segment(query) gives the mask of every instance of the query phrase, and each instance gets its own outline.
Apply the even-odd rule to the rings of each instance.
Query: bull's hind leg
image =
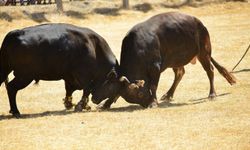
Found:
[[[211,56],[207,54],[207,55],[201,53],[198,57],[199,60],[202,65],[202,66],[206,72],[209,79],[210,85],[209,98],[212,99],[216,97],[216,94],[214,86],[214,69],[211,63]]]
[[[173,96],[176,89],[182,78],[185,73],[185,71],[184,67],[180,67],[176,68],[173,68],[173,70],[175,74],[174,82],[173,83],[171,87],[168,91],[168,92],[164,94],[161,98],[161,100],[163,100],[168,101],[168,102],[173,100]]]
[[[20,116],[20,112],[18,110],[16,103],[16,95],[19,89],[20,90],[24,88],[29,85],[32,81],[32,79],[28,79],[20,78],[15,77],[12,81],[8,83],[7,88],[8,95],[9,99],[10,107],[10,113],[12,113],[14,117],[19,118]]]

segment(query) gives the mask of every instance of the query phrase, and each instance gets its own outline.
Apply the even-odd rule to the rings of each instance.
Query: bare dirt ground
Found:
[[[65,94],[63,81],[51,82],[41,81],[38,87],[31,85],[18,93],[17,102],[20,110],[23,115],[23,119],[14,119],[8,114],[9,108],[8,100],[4,84],[0,88],[0,150],[25,149],[108,149],[169,149],[173,150],[194,149],[250,150],[250,106],[249,102],[250,96],[250,53],[248,53],[234,74],[238,80],[236,85],[230,86],[222,76],[215,70],[215,86],[218,97],[212,101],[207,100],[209,85],[207,77],[200,64],[186,66],[186,72],[175,94],[175,100],[170,106],[161,101],[158,108],[152,109],[144,109],[137,105],[128,104],[120,97],[110,110],[99,112],[95,110],[95,105],[91,103],[92,111],[88,112],[75,113],[71,111],[65,111],[62,100]],[[65,4],[65,14],[56,14],[55,5],[44,6],[10,7],[0,7],[0,43],[8,32],[15,29],[48,22],[63,22],[91,28],[101,35],[107,40],[119,60],[121,42],[127,31],[134,25],[156,14],[171,11],[177,11],[197,16],[207,27],[210,33],[213,50],[212,56],[221,64],[230,70],[243,54],[250,41],[250,3],[235,2],[208,4],[197,7],[186,6],[176,9],[166,8],[155,2],[151,9],[147,12],[132,10],[123,10],[119,9],[120,0],[113,3],[106,1],[105,8],[97,3],[88,4],[79,1]],[[162,74],[157,94],[159,99],[166,92],[173,82],[173,71],[169,69]],[[75,91],[74,96],[75,104],[81,97],[81,91]],[[91,5],[92,8],[103,8],[94,11],[85,5]]]

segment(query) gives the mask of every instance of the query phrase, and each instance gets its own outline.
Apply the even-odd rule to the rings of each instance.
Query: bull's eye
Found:
[[[142,98],[143,96],[143,92],[139,92],[138,95],[139,98]]]

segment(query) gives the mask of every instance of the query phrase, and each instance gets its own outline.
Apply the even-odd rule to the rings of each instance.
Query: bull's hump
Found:
[[[43,24],[45,25],[41,25],[32,27],[24,28],[22,31],[25,33],[18,37],[20,41],[26,45],[32,45],[49,44],[52,46],[53,44],[57,44],[59,42],[64,45],[66,44],[70,45],[74,43],[81,40],[75,40],[78,39],[84,40],[83,36],[82,31],[78,30],[73,26],[65,24]],[[74,42],[73,43],[69,43],[72,42]],[[74,34],[77,33],[79,34]]]

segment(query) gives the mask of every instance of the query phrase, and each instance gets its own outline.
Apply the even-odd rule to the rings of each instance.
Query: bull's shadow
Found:
[[[220,99],[217,98],[219,97],[231,94],[232,93],[224,93],[217,95],[217,97],[215,99],[211,100],[207,97],[205,97],[197,99],[192,99],[188,101],[190,102],[184,103],[171,103],[164,101],[162,101],[160,102],[158,107],[156,108],[163,108],[174,107],[178,107],[190,105],[195,105],[203,103],[210,101],[216,101]],[[105,111],[109,112],[131,112],[139,110],[148,109],[146,108],[141,107],[143,106],[137,105],[131,105],[127,106],[114,108],[112,108],[108,110]]]
[[[60,116],[69,115],[75,112],[73,111],[68,111],[64,109],[64,110],[47,111],[46,112],[31,114],[21,114],[21,118],[20,119],[38,118],[42,117],[53,116]],[[0,115],[0,121],[2,120],[15,119],[11,114],[7,115]]]
[[[201,102],[205,102],[210,99],[207,97],[203,97],[205,98],[193,99],[189,100],[191,103],[192,101],[194,105],[195,104]],[[231,94],[232,93],[224,93],[217,95],[215,99],[211,100],[214,101],[218,100],[217,97],[220,97]]]
[[[135,111],[148,109],[149,108],[145,108],[139,105],[138,105],[134,104],[136,105],[122,106],[124,107],[111,108],[108,110],[104,110],[107,112],[133,112]],[[160,102],[157,108],[162,108],[173,107],[177,107],[182,106],[189,105],[191,104],[185,103],[168,103],[164,101],[162,102]]]
[[[72,114],[77,112],[70,110],[70,111],[64,109],[64,110],[47,111],[42,113],[28,114],[22,114],[20,119],[24,119],[37,118],[51,116],[63,116]],[[209,101],[207,97],[203,97],[205,98],[193,99],[189,100],[189,102],[187,103],[170,103],[163,101],[159,103],[159,109],[171,107],[178,107],[190,105],[195,105],[207,102]],[[135,105],[131,104],[131,105],[121,107],[113,108],[108,109],[110,110],[100,111],[103,112],[132,112],[146,109],[139,105]],[[9,115],[0,115],[0,121],[2,120],[15,119],[11,114]],[[85,113],[92,112],[96,112],[99,110],[91,110],[93,111],[88,111],[78,112],[77,113]],[[219,97],[231,94],[232,93],[224,93],[222,94],[216,96]],[[219,99],[215,99],[211,101],[215,101]]]

